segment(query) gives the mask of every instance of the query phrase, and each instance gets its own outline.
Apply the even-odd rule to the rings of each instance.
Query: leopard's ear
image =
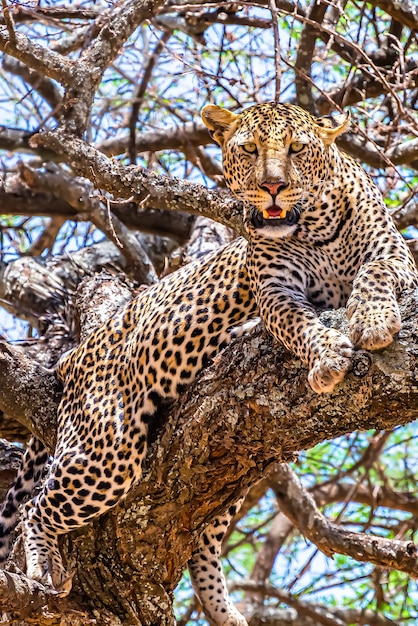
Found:
[[[238,119],[239,116],[225,109],[215,105],[206,105],[203,109],[201,115],[203,122],[207,126],[212,137],[219,145],[223,146],[226,131],[230,128],[234,121]]]
[[[350,124],[350,112],[345,113],[340,113],[330,116],[318,117],[315,121],[319,131],[319,134],[325,145],[330,146],[340,134],[345,133]]]

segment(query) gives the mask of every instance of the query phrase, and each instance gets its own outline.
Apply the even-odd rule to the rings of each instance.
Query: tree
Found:
[[[0,295],[5,310],[27,323],[16,323],[4,315],[0,357],[0,432],[9,442],[25,442],[33,431],[53,449],[59,386],[50,368],[62,354],[132,297],[132,292],[156,281],[179,265],[243,231],[240,205],[224,189],[216,149],[197,114],[208,101],[236,108],[277,97],[298,103],[318,115],[349,106],[353,130],[339,139],[341,147],[363,163],[377,180],[400,228],[417,225],[418,149],[416,107],[418,96],[417,14],[412,2],[291,3],[286,0],[248,5],[125,1],[116,4],[88,3],[78,6],[3,3],[0,33],[3,69],[1,80],[3,186],[0,191],[1,237]],[[413,540],[415,528],[416,431],[411,423],[417,416],[416,333],[418,293],[403,300],[403,327],[398,341],[380,355],[358,355],[353,372],[333,396],[316,397],[306,385],[306,370],[260,329],[230,345],[173,407],[166,407],[152,433],[153,441],[143,482],[116,510],[63,540],[62,550],[74,575],[74,592],[67,601],[56,599],[18,573],[0,574],[0,595],[5,624],[172,624],[172,597],[198,536],[207,523],[249,489],[238,524],[225,548],[240,605],[252,624],[327,625],[413,623],[416,619],[417,554]],[[197,622],[200,610],[183,578],[176,597],[180,624]],[[19,450],[3,443],[1,485],[4,490],[10,480]],[[326,313],[329,322],[344,329],[344,311]],[[336,559],[317,559],[317,550]],[[313,543],[307,549],[300,534]],[[14,560],[21,565],[18,545]]]

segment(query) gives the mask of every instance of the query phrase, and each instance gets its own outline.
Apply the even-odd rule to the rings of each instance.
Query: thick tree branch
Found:
[[[29,141],[34,133],[32,132],[16,128],[10,128],[0,125],[0,150],[4,150],[6,151],[33,154],[45,161],[59,161],[60,159],[56,153],[46,149],[35,149],[29,145]]]
[[[29,430],[33,432],[47,444],[52,451],[54,449],[55,433],[55,423],[60,393],[60,386],[54,374],[25,356],[24,352],[0,339],[0,379],[2,383],[0,390],[0,408],[10,419],[20,422]]]
[[[245,235],[242,216],[242,204],[233,199],[230,192],[209,190],[203,186],[174,178],[167,178],[135,166],[123,166],[106,157],[96,149],[80,140],[69,136],[60,129],[34,136],[32,140],[33,145],[43,145],[65,156],[67,161],[77,173],[89,179],[97,186],[120,198],[129,198],[140,204],[151,203],[163,209],[178,211],[209,217],[231,227],[239,233]]]
[[[414,0],[371,0],[371,4],[380,8],[385,11],[395,19],[409,28],[413,31],[418,31],[418,13],[416,4]]]
[[[51,257],[44,259],[39,259],[28,257],[23,257],[5,264],[0,264],[0,298],[3,306],[13,314],[27,320],[36,328],[41,328],[50,323],[54,324],[54,333],[61,327],[63,331],[74,336],[74,305],[73,301],[76,289],[81,280],[92,273],[97,273],[106,267],[116,267],[123,271],[126,267],[126,261],[121,253],[111,242],[105,241],[62,257]]]
[[[61,20],[73,19],[80,20],[88,20],[97,18],[101,12],[91,9],[51,7],[43,7],[39,6],[27,7],[23,5],[14,6],[13,18],[16,23],[39,21],[53,22]],[[4,21],[2,17],[0,17],[0,24]]]
[[[148,234],[171,238],[179,245],[184,245],[189,237],[194,220],[193,216],[178,212],[170,212],[158,209],[144,208],[133,202],[112,202],[110,204],[112,213],[118,217],[129,229],[136,229]],[[71,220],[89,219],[88,212],[80,213],[61,198],[51,193],[34,192],[26,187],[20,186],[13,191],[0,190],[0,212],[5,215],[48,216],[55,217],[59,216]],[[90,182],[84,180],[84,190],[90,187]]]
[[[232,228],[240,234],[246,236],[242,218],[242,205],[232,198],[229,192],[221,190],[209,190],[200,185],[172,178],[167,178],[134,166],[123,166],[105,157],[102,153],[80,140],[68,136],[60,130],[56,130],[32,137],[32,144],[45,146],[63,156],[76,172],[89,179],[97,186],[120,198],[129,198],[141,205],[147,203],[169,210],[183,211],[196,215],[203,215]],[[415,140],[410,140],[404,150],[395,149],[391,155],[395,160],[399,159],[414,158],[416,147]]]
[[[41,72],[46,76],[54,79],[64,85],[68,85],[71,80],[73,71],[73,63],[69,60],[55,52],[38,44],[23,34],[16,32],[12,38],[6,26],[0,26],[0,50],[14,57],[35,71]]]

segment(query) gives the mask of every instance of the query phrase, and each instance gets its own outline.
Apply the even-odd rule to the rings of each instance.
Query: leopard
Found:
[[[268,331],[308,367],[307,380],[314,393],[333,393],[349,371],[355,349],[379,350],[389,345],[401,326],[398,299],[403,292],[418,286],[418,271],[402,236],[396,229],[377,186],[357,162],[338,148],[336,140],[349,126],[348,114],[318,117],[293,104],[273,102],[253,105],[238,114],[213,104],[205,105],[201,116],[214,141],[221,147],[226,185],[242,203],[246,235],[167,276],[140,293],[58,363],[56,372],[64,387],[58,413],[57,446],[45,479],[40,478],[49,454],[38,438],[31,439],[15,482],[8,493],[0,515],[0,560],[5,561],[19,506],[38,484],[39,492],[22,507],[26,575],[65,597],[71,590],[71,576],[64,570],[57,537],[83,526],[118,505],[140,479],[147,448],[149,427],[163,401],[175,399],[247,324],[260,317]],[[222,539],[242,499],[206,525],[188,564],[192,583],[206,615],[217,626],[247,626],[247,622],[231,601],[220,561]],[[318,318],[321,311],[345,306],[349,323],[348,335],[327,326]]]
[[[395,226],[377,186],[359,163],[338,148],[335,140],[350,126],[349,114],[342,113],[318,118],[294,104],[267,103],[251,107],[238,115],[215,105],[206,105],[201,114],[214,139],[222,148],[224,176],[229,189],[244,202],[244,219],[249,238],[247,253],[247,268],[260,316],[268,330],[309,367],[308,381],[316,393],[331,392],[348,372],[355,348],[373,351],[389,346],[402,324],[398,302],[401,293],[417,286],[417,267],[404,239]],[[349,337],[335,329],[326,327],[318,318],[318,311],[345,307],[349,323]]]

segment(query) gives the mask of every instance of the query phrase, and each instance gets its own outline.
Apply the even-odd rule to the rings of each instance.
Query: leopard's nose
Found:
[[[279,180],[273,182],[267,181],[263,181],[260,185],[261,189],[271,194],[269,195],[275,196],[282,190],[288,186],[288,183],[287,183],[283,181]]]

